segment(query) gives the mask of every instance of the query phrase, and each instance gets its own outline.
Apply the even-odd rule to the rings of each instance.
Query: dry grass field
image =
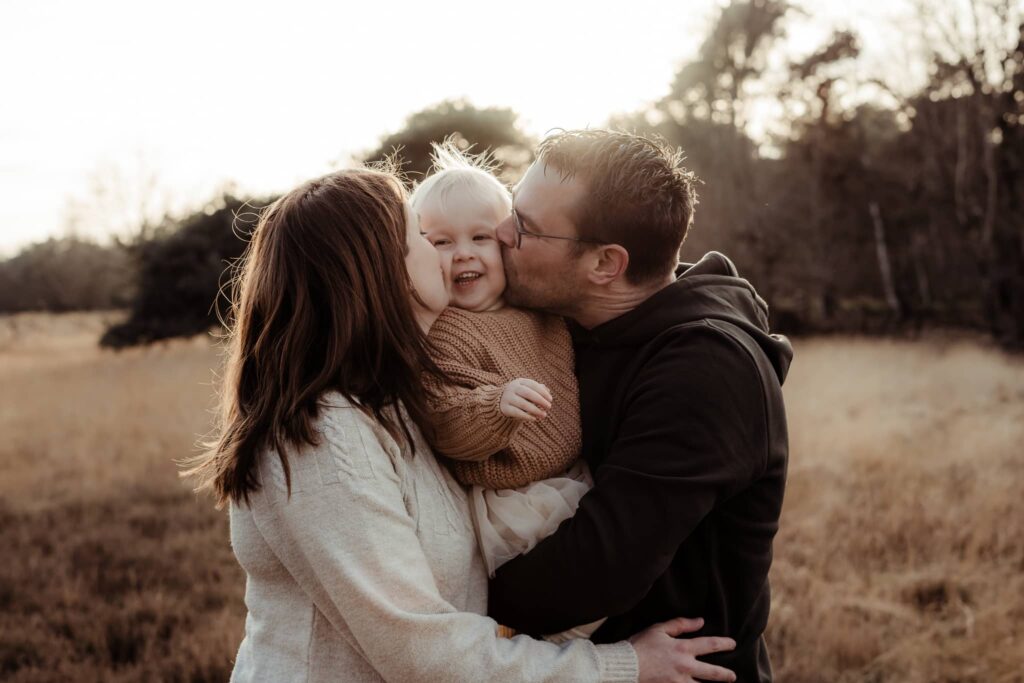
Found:
[[[1024,362],[971,341],[902,342],[837,338],[797,341],[797,358],[786,389],[791,431],[790,483],[773,572],[774,603],[769,637],[779,681],[1024,682]],[[229,549],[225,516],[177,480],[173,460],[189,454],[210,423],[212,372],[218,355],[205,338],[113,353],[95,347],[104,316],[24,316],[0,320],[0,679],[14,681],[222,681],[227,679],[244,620],[243,577]]]

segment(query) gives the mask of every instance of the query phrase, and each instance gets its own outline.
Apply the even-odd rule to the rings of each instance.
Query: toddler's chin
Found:
[[[497,299],[489,298],[482,300],[476,297],[466,298],[453,296],[449,304],[453,307],[476,313],[496,310],[503,307],[504,302],[502,297],[498,297]]]
[[[450,300],[450,306],[456,308],[473,312],[475,312],[476,306],[474,301],[470,298],[453,295]]]

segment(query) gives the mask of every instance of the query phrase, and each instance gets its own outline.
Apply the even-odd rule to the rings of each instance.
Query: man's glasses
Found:
[[[600,240],[588,238],[556,236],[531,232],[525,229],[523,220],[514,207],[511,211],[514,221],[516,237],[514,248],[519,249],[521,245],[523,235],[528,235],[539,238],[565,240],[570,241],[599,244],[607,244]]]

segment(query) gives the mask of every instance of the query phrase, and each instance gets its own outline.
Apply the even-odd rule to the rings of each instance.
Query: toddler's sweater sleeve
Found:
[[[436,451],[455,460],[452,470],[461,483],[492,489],[511,489],[563,473],[579,456],[581,446],[578,388],[573,371],[574,361],[570,336],[561,319],[521,310],[509,308],[498,312],[474,313],[448,308],[430,330],[433,358],[452,380],[445,384],[431,383],[435,396],[431,406]],[[518,377],[529,378],[549,386],[555,400],[545,420],[521,421],[501,414],[500,401],[506,383]]]
[[[433,446],[441,453],[453,459],[467,461],[481,461],[509,447],[522,422],[500,412],[500,400],[507,381],[499,373],[481,369],[472,338],[458,336],[442,329],[432,331],[430,338],[433,346],[435,362],[453,382],[444,384],[428,379],[427,384],[431,397],[429,401],[431,420],[435,430]]]

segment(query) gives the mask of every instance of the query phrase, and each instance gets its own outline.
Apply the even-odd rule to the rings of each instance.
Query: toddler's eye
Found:
[[[434,247],[442,246],[446,246],[450,244],[450,240],[445,238],[439,238],[433,242]]]
[[[476,241],[486,241],[492,239],[489,235],[478,235],[473,238],[475,242]]]

